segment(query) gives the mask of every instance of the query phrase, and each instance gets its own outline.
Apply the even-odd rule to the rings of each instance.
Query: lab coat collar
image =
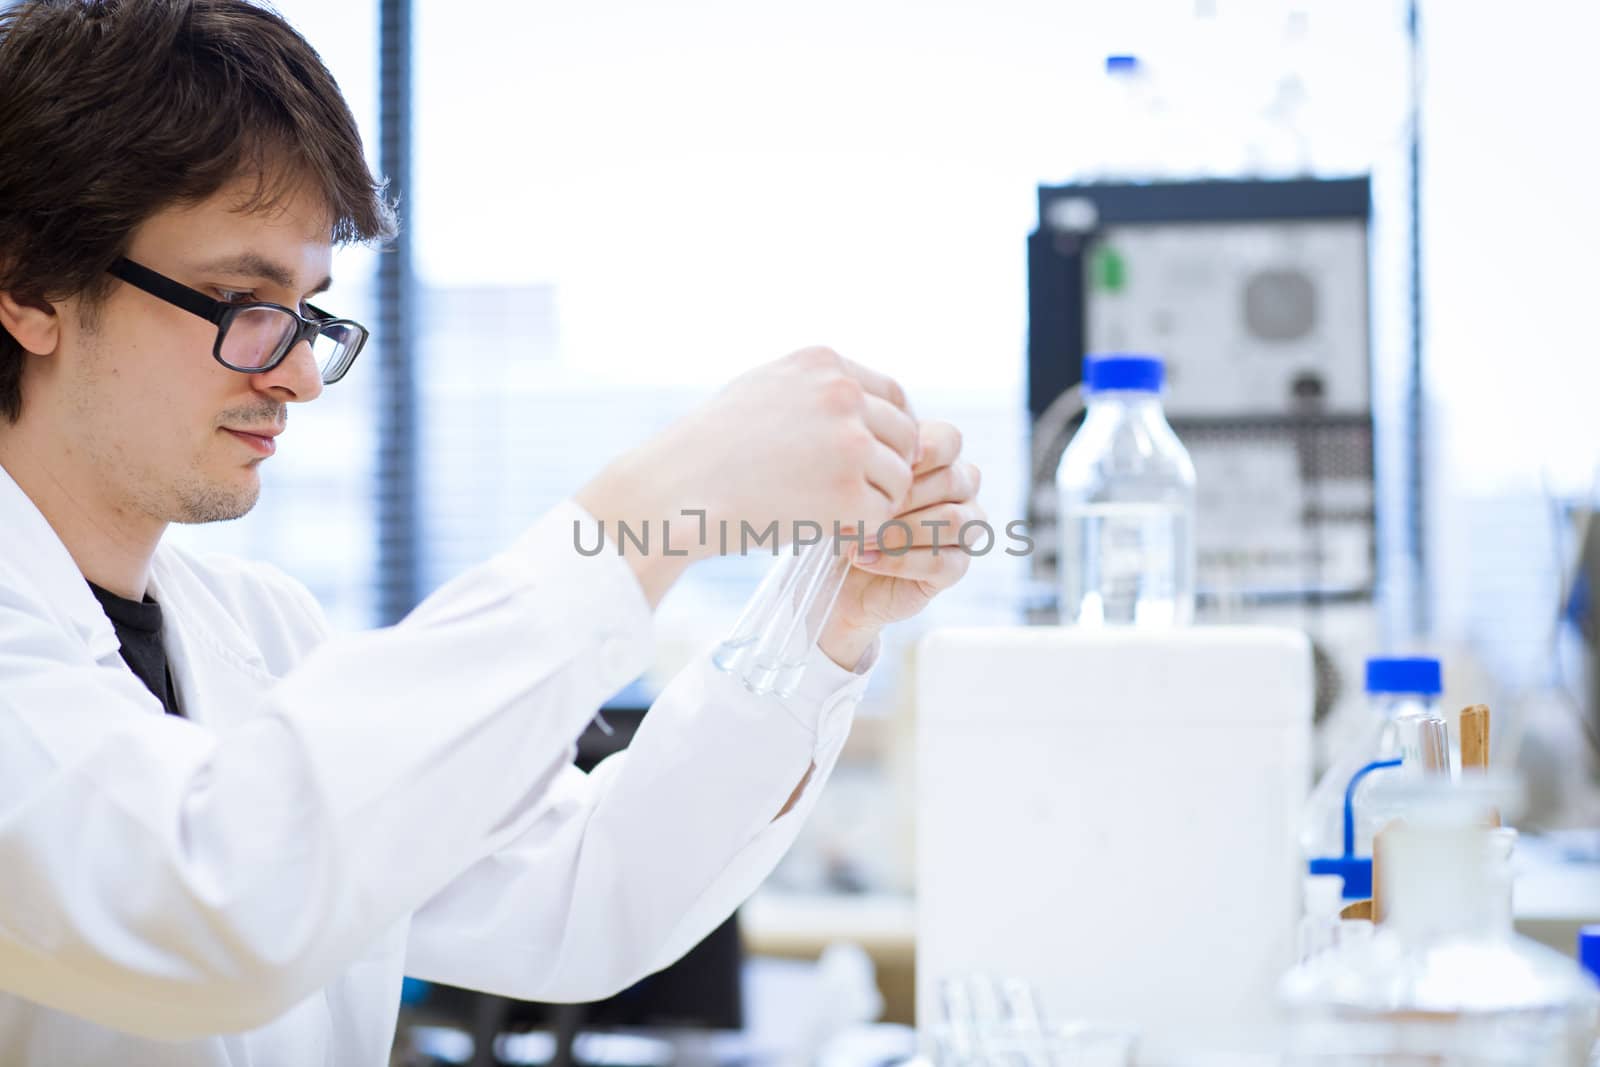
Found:
[[[273,680],[257,648],[180,551],[162,543],[152,558],[148,591],[164,608],[164,643],[180,701],[189,718],[218,726],[237,720],[253,707],[260,691]],[[114,628],[67,549],[37,507],[0,466],[0,530],[5,530],[11,560],[20,563],[13,580],[30,583],[46,610],[85,644],[92,659],[124,666],[116,657],[122,649]],[[198,612],[199,625],[185,615]]]
[[[74,559],[41,512],[4,468],[0,465],[0,528],[5,530],[11,558],[18,563],[17,577],[35,585],[43,602],[84,641],[96,661],[120,651],[120,642],[111,623],[95,597]]]
[[[181,703],[185,694],[208,693],[205,709],[185,707],[184,713],[194,720],[221,726],[250,710],[274,679],[255,642],[196,571],[188,556],[167,544],[159,544],[150,563],[150,596],[163,606],[162,621],[167,660]]]

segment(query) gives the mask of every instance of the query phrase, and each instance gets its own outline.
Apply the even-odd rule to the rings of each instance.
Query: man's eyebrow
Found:
[[[294,284],[292,273],[287,268],[255,252],[246,252],[207,262],[196,269],[202,273],[224,273],[233,275],[263,278],[284,289],[292,289]],[[323,292],[330,288],[332,283],[331,277],[325,277],[305,295],[312,296]]]

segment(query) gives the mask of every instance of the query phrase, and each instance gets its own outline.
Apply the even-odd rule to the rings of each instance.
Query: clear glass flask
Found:
[[[811,651],[819,639],[850,569],[853,553],[841,551],[838,540],[825,540],[796,551],[792,550],[768,572],[729,635],[713,652],[713,664],[736,677],[754,694],[788,696],[797,689]]]

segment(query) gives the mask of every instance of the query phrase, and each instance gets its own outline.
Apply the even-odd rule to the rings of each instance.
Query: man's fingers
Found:
[[[873,440],[869,449],[865,472],[866,482],[883,497],[890,515],[900,512],[912,482],[912,471],[907,459],[879,440]]]
[[[905,512],[886,522],[876,531],[868,531],[867,542],[869,547],[895,552],[908,548],[937,547],[959,551],[958,542],[962,529],[974,522],[986,522],[987,516],[983,509],[974,503],[964,503],[943,503],[921,509]],[[983,540],[978,531],[970,531],[968,537],[978,544]]]
[[[853,565],[858,569],[881,576],[925,582],[942,589],[954,584],[965,575],[971,564],[972,555],[958,548],[916,548],[894,555],[884,552],[871,562],[863,562],[858,558]]]
[[[848,359],[841,357],[844,371],[857,380],[868,393],[881,399],[900,409],[909,415],[913,414],[907,397],[902,387],[893,378]]]
[[[959,459],[949,465],[917,473],[903,508],[907,511],[914,511],[942,503],[961,503],[975,499],[981,484],[981,472],[977,466],[967,461]]]
[[[909,466],[914,460],[919,437],[918,424],[914,418],[888,401],[869,393],[864,399],[865,407],[864,412],[865,422],[876,438],[901,456]]]
[[[952,424],[936,420],[927,420],[919,424],[920,457],[914,462],[917,473],[929,471],[951,464],[959,455],[962,447],[961,432]]]

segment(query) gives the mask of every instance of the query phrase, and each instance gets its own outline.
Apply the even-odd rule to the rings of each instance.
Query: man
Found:
[[[498,556],[439,590],[393,629],[335,637],[304,587],[263,565],[195,557],[160,543],[167,524],[232,519],[250,510],[290,404],[311,401],[349,369],[365,331],[308,303],[325,287],[334,242],[382,240],[393,223],[337,87],[308,45],[274,14],[239,0],[32,0],[0,13],[0,739],[0,1064],[377,1065],[387,1061],[403,973],[528,999],[590,999],[622,988],[684,953],[756,887],[788,845],[838,754],[883,625],[915,613],[965,571],[965,554],[931,548],[932,526],[978,519],[977,480],[951,427],[914,421],[896,384],[820,348],[748,372],[699,411],[611,466]],[[682,557],[611,550],[617,520],[658,523],[703,508],[707,525],[850,521],[869,531],[900,514],[918,539],[864,551],[795,696],[758,698],[701,659],[666,687],[629,750],[585,777],[569,765],[574,741],[600,703],[647,663],[651,608],[715,536]]]

